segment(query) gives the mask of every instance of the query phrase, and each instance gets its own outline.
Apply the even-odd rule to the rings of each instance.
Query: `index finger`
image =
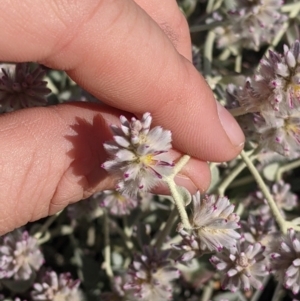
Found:
[[[117,0],[111,1],[98,0],[78,1],[51,1],[36,3],[31,0],[17,1],[2,1],[2,9],[0,13],[0,61],[38,61],[52,68],[63,69],[79,84],[100,99],[112,106],[139,115],[147,111],[151,111],[155,122],[172,131],[174,139],[173,146],[180,150],[203,160],[223,161],[233,158],[241,149],[244,137],[235,120],[222,107],[218,110],[211,91],[204,80],[190,62],[180,55],[160,28],[141,8],[132,1]]]

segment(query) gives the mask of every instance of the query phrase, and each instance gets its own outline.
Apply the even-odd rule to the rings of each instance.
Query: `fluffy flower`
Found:
[[[152,118],[150,113],[145,113],[140,121],[133,117],[130,122],[123,116],[120,117],[121,127],[111,126],[114,136],[114,141],[105,143],[104,147],[111,156],[111,160],[105,162],[102,167],[108,171],[116,174],[122,177],[117,186],[117,190],[128,195],[135,195],[140,191],[148,191],[160,182],[164,175],[170,174],[173,163],[166,153],[171,149],[171,132],[163,129],[157,126],[150,130]]]
[[[236,244],[236,240],[240,238],[240,234],[236,232],[236,229],[240,228],[239,221],[239,217],[234,212],[234,205],[231,205],[227,197],[205,196],[202,200],[198,191],[193,197],[193,209],[192,224],[194,236],[197,237],[201,251],[207,249],[211,251],[215,250],[219,251],[224,247],[232,247]]]
[[[251,130],[257,133],[257,141],[261,147],[267,150],[277,152],[282,155],[293,158],[298,157],[300,150],[300,42],[296,41],[290,48],[285,45],[283,55],[270,51],[268,57],[265,57],[261,60],[259,68],[254,77],[248,79],[243,87],[237,88],[234,92],[236,98],[244,112],[254,113],[252,117],[254,127]]]
[[[290,184],[286,183],[282,180],[272,185],[271,189],[271,193],[282,215],[285,216],[284,211],[289,211],[295,208],[298,204],[298,199],[297,195],[291,192],[291,188]],[[266,214],[266,218],[270,221],[270,207],[266,203],[263,193],[261,191],[257,191],[250,197],[249,201],[252,206],[258,205],[258,209],[252,212],[256,215],[258,215],[261,217],[262,213]],[[262,223],[265,218],[261,219],[260,217]]]
[[[268,236],[276,230],[275,226],[274,219],[270,217],[267,220],[260,217],[261,216],[256,216],[250,213],[247,221],[241,221],[241,225],[243,236],[243,237],[247,242],[251,243],[260,242],[266,244],[268,240]]]
[[[45,300],[50,301],[79,301],[83,300],[83,296],[79,289],[80,284],[79,280],[72,280],[72,279],[69,273],[65,273],[58,275],[53,271],[47,272],[39,283],[35,283],[33,291],[31,292],[31,296],[33,301]]]
[[[123,288],[128,292],[129,300],[151,301],[163,301],[171,299],[173,290],[171,281],[179,277],[179,271],[173,267],[170,260],[168,260],[169,251],[158,251],[154,248],[150,247],[144,247],[144,255],[136,256],[128,271],[130,278]]]
[[[98,198],[101,206],[106,208],[107,209],[108,209],[111,214],[121,216],[130,214],[131,210],[138,206],[138,201],[139,203],[138,197],[134,197],[126,196],[115,190],[108,190],[101,192],[98,196]]]
[[[1,244],[0,247],[0,279],[5,278],[12,278],[16,280],[25,280],[29,279],[34,271],[38,271],[44,261],[44,258],[41,252],[37,243],[36,239],[30,236],[27,231],[23,232],[19,230],[15,230],[0,239]]]
[[[11,68],[9,69],[2,69],[2,72],[0,80],[0,103],[2,111],[12,111],[28,107],[32,107],[44,105],[46,104],[46,96],[52,91],[46,87],[47,82],[43,80],[45,73],[39,66],[32,70],[29,63],[17,63],[14,72],[11,72]]]
[[[278,239],[273,242],[270,247],[271,256],[270,257],[271,265],[271,269],[278,279],[286,288],[291,289],[294,294],[298,294],[300,291],[300,233],[296,233],[293,229],[289,229],[287,235],[283,235]]]
[[[237,243],[237,248],[225,249],[220,253],[219,253],[211,257],[210,262],[214,265],[216,269],[222,273],[222,289],[229,289],[233,291],[240,289],[247,291],[252,287],[258,289],[262,289],[262,278],[268,274],[267,263],[266,257],[263,255],[265,248],[260,243],[250,244],[246,242]]]
[[[235,2],[234,7],[228,12],[227,17],[230,23],[229,25],[217,28],[216,32],[219,37],[218,44],[219,47],[231,47],[234,45],[241,47],[258,50],[262,44],[271,41],[282,25],[282,24],[286,17],[279,12],[282,5],[282,0],[259,0],[255,1],[251,0],[240,0]]]

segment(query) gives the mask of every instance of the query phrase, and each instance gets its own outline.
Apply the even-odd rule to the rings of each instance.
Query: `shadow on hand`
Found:
[[[107,160],[108,156],[103,146],[103,143],[112,139],[112,134],[108,125],[99,112],[99,115],[95,116],[91,122],[84,119],[77,117],[75,124],[70,127],[74,130],[74,135],[66,136],[66,139],[72,143],[73,147],[67,154],[72,160],[70,167],[72,173],[78,179],[78,183],[82,188],[84,192],[84,197],[87,197],[99,190],[113,188],[113,180],[104,169],[100,168],[102,163]]]

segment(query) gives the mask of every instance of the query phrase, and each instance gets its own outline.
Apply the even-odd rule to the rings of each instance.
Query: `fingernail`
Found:
[[[195,194],[196,193],[198,189],[191,179],[183,175],[177,174],[175,178],[174,177],[175,182],[177,185],[185,187],[191,194]]]
[[[240,148],[244,145],[244,135],[240,127],[232,115],[217,101],[217,107],[219,119],[228,137],[233,145]]]

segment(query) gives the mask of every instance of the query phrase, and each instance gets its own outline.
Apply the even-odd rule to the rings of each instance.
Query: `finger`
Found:
[[[157,23],[167,36],[170,40],[178,52],[186,58],[191,61],[192,59],[191,40],[190,38],[189,27],[186,19],[179,9],[176,0],[164,0],[163,6],[161,0],[134,0],[141,8],[145,10],[148,15]]]
[[[94,95],[110,105],[139,115],[147,111],[152,113],[155,123],[172,130],[174,139],[174,146],[180,150],[203,160],[216,161],[224,161],[233,158],[240,152],[244,138],[242,131],[227,111],[221,108],[218,110],[211,91],[204,80],[188,60],[180,56],[170,41],[156,23],[134,2],[121,0],[107,1],[45,1],[36,6],[31,0],[23,0],[21,6],[18,0],[10,1],[2,1],[2,8],[0,14],[0,60],[4,60],[37,60],[51,67],[65,69],[72,78]]]
[[[108,125],[117,123],[120,112],[96,104],[80,103],[73,103],[47,108],[35,108],[23,110],[0,116],[0,139],[1,143],[0,164],[0,235],[26,223],[57,212],[69,204],[91,195],[96,191],[113,188],[115,184],[115,179],[99,166],[107,159],[107,155],[103,148],[103,142],[113,139]],[[182,170],[178,185],[183,185],[195,193],[194,187],[206,189],[209,182],[209,171],[206,163],[194,159]],[[175,159],[180,157],[179,152],[173,151],[171,156]]]

